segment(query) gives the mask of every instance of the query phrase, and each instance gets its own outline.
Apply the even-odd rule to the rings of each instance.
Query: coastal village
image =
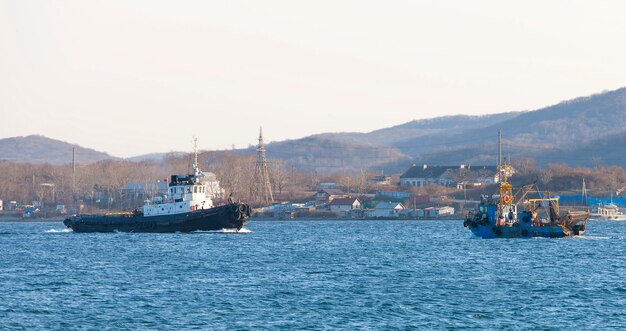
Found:
[[[361,170],[350,173],[332,173],[322,176],[309,172],[286,171],[283,163],[267,159],[261,132],[256,157],[222,154],[217,162],[210,151],[200,155],[205,161],[203,168],[211,170],[203,173],[201,182],[206,188],[205,195],[218,206],[234,199],[250,204],[252,219],[267,220],[327,219],[331,220],[350,219],[354,220],[399,219],[462,219],[479,205],[481,196],[495,194],[500,175],[495,165],[465,165],[446,166],[425,164],[411,164],[401,173],[390,175]],[[170,184],[167,178],[157,180],[143,175],[164,167],[161,163],[149,162],[139,163],[118,161],[68,167],[43,165],[31,169],[17,164],[3,173],[16,172],[20,174],[6,180],[0,188],[0,220],[57,220],[71,215],[104,212],[127,212],[136,211],[158,199],[166,200]],[[563,165],[551,165],[541,170],[526,163],[506,166],[506,177],[522,184],[536,182],[538,178],[556,188],[563,204],[594,206],[610,203],[617,209],[623,202],[618,195],[625,188],[621,187],[610,200],[586,197],[584,192],[572,192],[572,187],[582,187],[575,181],[585,178],[595,187],[608,187],[624,181],[625,174],[622,168],[573,169]],[[168,159],[170,167],[184,169],[189,159],[188,155]],[[4,163],[0,166],[10,167],[11,163]],[[254,170],[246,164],[255,164]]]
[[[498,182],[497,166],[472,166],[468,165],[444,166],[421,164],[413,164],[402,173],[394,175],[370,174],[366,179],[366,191],[337,182],[329,181],[320,181],[304,189],[296,201],[285,201],[280,199],[280,194],[274,193],[277,199],[258,201],[254,206],[253,219],[280,220],[311,219],[360,219],[364,220],[381,219],[462,219],[467,212],[476,207],[479,201],[475,192],[490,191]],[[0,219],[57,219],[73,214],[94,210],[124,211],[138,208],[153,197],[167,194],[168,188],[167,179],[153,182],[128,182],[118,189],[105,186],[94,185],[93,190],[87,194],[73,194],[73,201],[63,201],[57,198],[54,184],[35,185],[39,199],[26,202],[6,199],[0,200]],[[231,189],[224,188],[215,173],[207,172],[202,181],[207,187],[207,196],[218,203],[225,201]],[[510,167],[509,177],[515,177],[515,169]],[[273,187],[266,187],[271,192]]]
[[[474,188],[497,183],[498,179],[495,166],[470,167],[465,165],[456,166],[432,166],[425,164],[413,165],[400,175],[373,175],[367,178],[369,191],[362,193],[355,193],[351,188],[336,182],[320,182],[305,193],[303,198],[296,202],[284,201],[268,201],[264,204],[255,206],[254,217],[266,219],[287,219],[310,218],[333,219],[421,219],[458,218],[462,210],[478,202],[440,194],[439,192],[459,192],[469,188]],[[5,217],[32,219],[40,217],[52,217],[77,213],[90,206],[111,210],[123,210],[138,207],[151,197],[167,194],[168,184],[166,180],[149,183],[129,182],[117,192],[105,187],[94,187],[93,194],[74,196],[79,203],[73,207],[71,202],[66,204],[55,202],[54,186],[39,185],[40,199],[28,202],[0,200],[0,209]],[[207,196],[216,201],[225,199],[226,192],[215,174],[208,172],[202,180],[208,187]],[[423,189],[428,187],[437,188],[437,194],[425,194]]]
[[[474,171],[464,165],[456,167],[452,166],[429,166],[425,164],[420,166],[414,165],[398,177],[400,181],[392,183],[392,176],[379,175],[373,176],[368,179],[373,189],[370,193],[358,195],[352,194],[342,185],[332,182],[323,182],[316,185],[316,190],[311,200],[304,203],[292,203],[276,204],[260,209],[259,216],[286,219],[309,217],[351,219],[428,219],[455,218],[461,216],[454,211],[460,211],[468,203],[476,205],[477,201],[457,200],[453,197],[422,194],[416,193],[412,188],[422,188],[428,186],[437,186],[454,190],[461,190],[466,186],[480,186],[486,184],[493,184],[497,182],[497,175],[494,167],[479,167],[479,171]],[[461,173],[465,174],[464,181],[456,181]]]

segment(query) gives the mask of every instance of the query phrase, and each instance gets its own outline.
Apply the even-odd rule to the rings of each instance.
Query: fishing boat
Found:
[[[64,224],[75,232],[188,232],[199,231],[232,230],[239,231],[245,224],[251,213],[251,207],[243,203],[233,201],[232,197],[228,198],[228,203],[216,207],[209,195],[208,186],[200,180],[206,175],[199,169],[197,147],[194,147],[194,154],[193,173],[185,175],[172,175],[168,185],[168,193],[153,198],[144,205],[142,209],[129,212],[98,214],[89,215],[81,214],[72,216],[64,220]]]
[[[603,203],[596,206],[591,213],[590,218],[594,220],[603,220],[622,221],[626,220],[626,216],[622,213],[617,205],[612,202],[608,203]]]
[[[555,238],[575,236],[584,234],[591,211],[569,210],[561,212],[558,197],[551,197],[549,192],[542,192],[538,190],[533,190],[531,186],[524,186],[518,192],[519,198],[514,194],[512,186],[508,181],[511,171],[510,165],[501,163],[501,132],[499,131],[499,163],[498,167],[499,175],[499,187],[495,195],[483,195],[477,209],[469,212],[464,222],[464,226],[470,230],[473,235],[482,238],[529,238],[538,237]],[[535,197],[531,198],[534,193]]]

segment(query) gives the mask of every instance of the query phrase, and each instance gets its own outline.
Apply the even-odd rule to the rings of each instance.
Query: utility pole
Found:
[[[257,148],[257,159],[256,163],[252,196],[256,201],[260,201],[267,205],[268,205],[274,201],[270,181],[265,146],[263,141],[262,128],[261,126],[260,130]]]
[[[73,196],[75,192],[76,180],[76,166],[75,151],[75,147],[73,147],[72,150],[72,169],[73,167],[72,176],[72,194]]]

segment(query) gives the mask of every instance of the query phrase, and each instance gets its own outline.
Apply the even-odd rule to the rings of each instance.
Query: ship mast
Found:
[[[194,171],[194,182],[199,182],[199,178],[204,176],[204,173],[199,169],[198,158],[197,137],[193,137],[194,145],[194,162],[192,166]]]
[[[508,164],[503,164],[502,159],[502,140],[501,131],[499,128],[498,133],[498,147],[499,151],[498,160],[498,167],[499,189],[499,196],[500,212],[504,214],[504,205],[508,206],[514,203],[513,201],[512,186],[508,181],[507,177],[510,171]]]
[[[500,170],[502,166],[502,154],[501,135],[501,129],[498,129],[498,169]],[[503,181],[502,180],[502,177],[501,172],[499,172],[499,182]]]

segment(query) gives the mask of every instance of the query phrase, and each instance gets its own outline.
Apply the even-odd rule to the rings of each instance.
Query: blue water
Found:
[[[589,221],[586,237],[564,239],[496,240],[473,239],[460,221],[307,221],[267,222],[251,221],[245,233],[142,234],[78,234],[64,231],[61,223],[0,223],[0,329],[79,329],[83,330],[128,329],[272,330],[319,329],[554,329],[626,329],[626,222]]]

